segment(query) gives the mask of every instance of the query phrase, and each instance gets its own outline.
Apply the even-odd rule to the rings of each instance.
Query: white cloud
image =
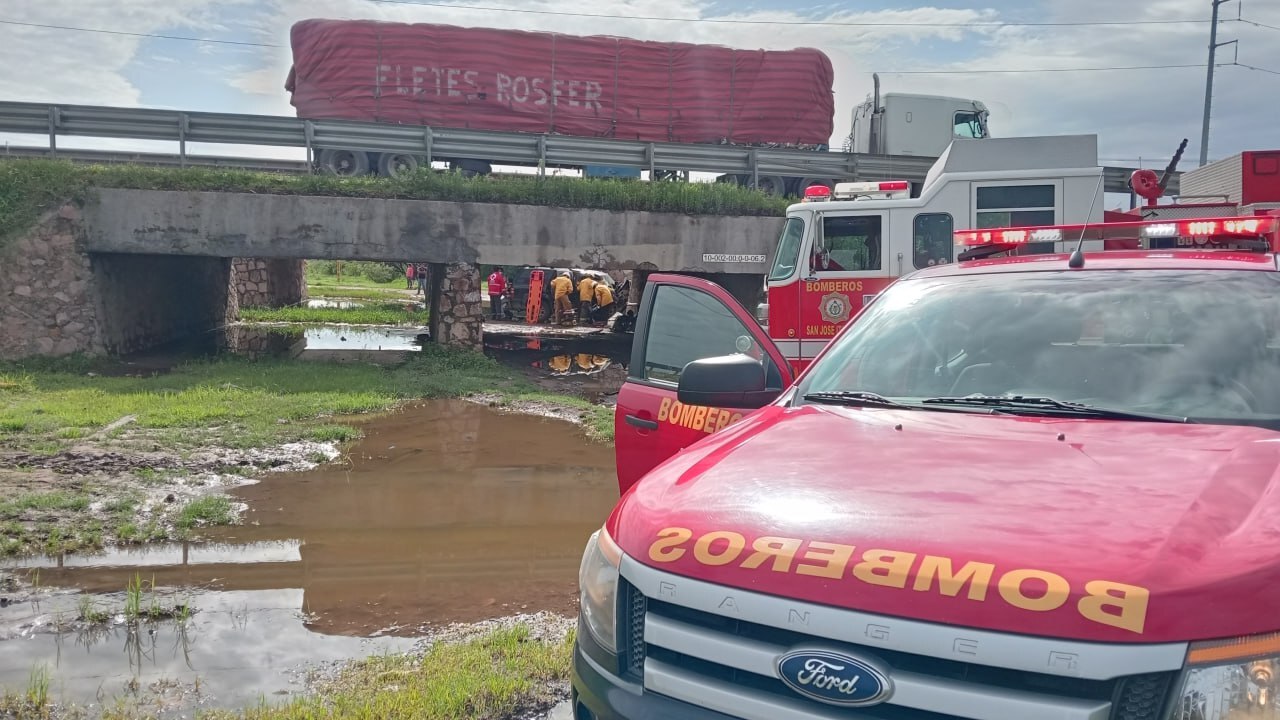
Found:
[[[141,91],[126,79],[123,70],[136,57],[142,38],[131,36],[76,32],[9,25],[0,29],[0,66],[10,70],[0,74],[0,97],[15,100],[132,106],[139,103]],[[229,4],[213,0],[170,0],[160,3],[149,0],[112,0],[108,2],[84,2],[80,0],[45,0],[6,11],[6,19],[34,23],[105,29],[136,33],[149,33],[182,28],[209,32],[221,29],[216,12]]]

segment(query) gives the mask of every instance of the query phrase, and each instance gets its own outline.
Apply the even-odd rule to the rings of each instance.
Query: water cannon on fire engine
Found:
[[[1188,144],[1188,140],[1184,138],[1181,142],[1171,161],[1161,175],[1157,175],[1153,170],[1146,169],[1135,171],[1131,176],[1129,183],[1135,193],[1146,200],[1145,207],[1155,207],[1167,188],[1169,182]]]

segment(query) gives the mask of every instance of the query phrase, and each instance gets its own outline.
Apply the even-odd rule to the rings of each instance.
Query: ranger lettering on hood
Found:
[[[1093,580],[1075,588],[1061,575],[1048,571],[1025,568],[998,570],[994,564],[970,561],[959,566],[947,557],[876,548],[861,551],[852,545],[784,537],[760,536],[750,540],[739,532],[718,530],[697,535],[689,528],[671,527],[660,530],[648,550],[648,559],[656,563],[672,563],[690,554],[697,563],[709,566],[724,566],[736,563],[739,568],[837,579],[920,592],[936,592],[945,597],[964,597],[971,601],[985,602],[993,592],[1006,604],[1025,611],[1048,612],[1063,608],[1074,594],[1080,594],[1075,609],[1086,620],[1142,634],[1150,595],[1148,588],[1104,580]]]

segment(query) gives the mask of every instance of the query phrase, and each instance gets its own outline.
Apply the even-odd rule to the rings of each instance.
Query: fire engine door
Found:
[[[736,299],[720,286],[705,280],[686,276],[655,274],[648,278],[638,313],[628,376],[618,396],[615,414],[615,449],[620,492],[624,492],[661,462],[701,439],[736,422],[751,410],[687,406],[677,402],[678,380],[688,362],[743,352],[765,364],[769,387],[782,390],[794,380],[789,364],[752,316]]]
[[[840,331],[847,322],[902,272],[902,258],[891,252],[888,211],[862,213],[821,213],[815,223],[812,245],[808,260],[809,271],[803,282],[800,313],[801,358],[809,361]]]

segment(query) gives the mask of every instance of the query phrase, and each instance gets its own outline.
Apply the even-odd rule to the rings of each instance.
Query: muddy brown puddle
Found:
[[[38,572],[40,586],[106,593],[97,604],[105,609],[123,604],[119,593],[135,574],[157,586],[164,597],[179,597],[197,610],[180,637],[174,623],[159,623],[148,639],[158,646],[136,662],[150,673],[130,670],[127,633],[117,627],[89,646],[76,634],[48,632],[58,615],[75,618],[75,593],[56,595],[40,610],[20,602],[0,612],[0,687],[21,688],[37,662],[54,667],[55,680],[69,678],[76,696],[127,676],[193,675],[211,683],[225,675],[225,687],[208,688],[223,703],[244,697],[240,685],[255,694],[289,691],[297,681],[283,672],[255,673],[253,681],[243,680],[244,668],[287,667],[293,662],[357,656],[399,647],[397,636],[419,636],[439,626],[546,610],[571,615],[576,609],[576,572],[585,540],[605,519],[618,495],[612,447],[587,443],[577,427],[563,421],[504,413],[466,401],[427,402],[365,425],[366,437],[351,448],[346,463],[297,474],[270,474],[232,493],[234,500],[248,504],[243,525],[207,532],[208,541],[115,551],[99,556],[40,557],[5,564],[20,576]]]

